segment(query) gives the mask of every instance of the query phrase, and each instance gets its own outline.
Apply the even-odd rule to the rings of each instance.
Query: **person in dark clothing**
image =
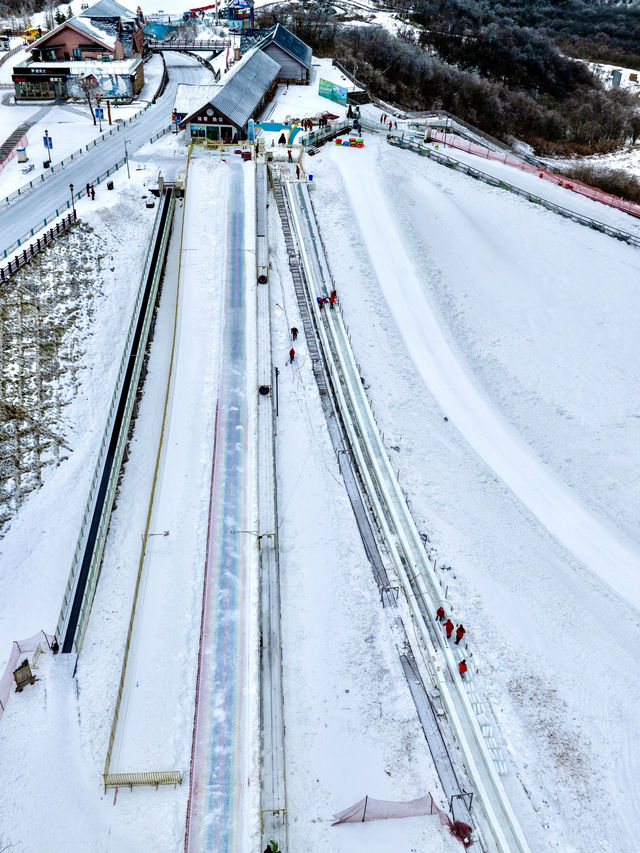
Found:
[[[461,677],[464,678],[465,674],[468,670],[468,669],[465,658],[459,662],[458,666],[460,674]]]
[[[291,332],[292,338],[294,341],[296,340],[298,335],[298,330],[295,326],[291,328]]]
[[[294,362],[295,355],[295,351],[293,347],[292,347],[289,352],[289,362],[290,364]]]
[[[94,200],[95,200],[95,189],[93,185],[92,184],[90,188],[91,194],[91,199]]]
[[[455,643],[458,644],[463,637],[466,632],[462,624],[459,624],[456,630],[456,638]]]
[[[86,186],[86,193],[87,197],[90,197],[91,189],[91,187],[89,183],[87,183]]]
[[[444,621],[445,613],[443,606],[439,606],[436,612],[436,617],[437,621],[443,622]]]
[[[300,168],[298,164],[296,164],[296,176],[298,180],[300,176]]]
[[[447,639],[450,639],[453,631],[454,625],[451,620],[452,619],[446,619],[448,620],[444,623],[444,627],[446,632]]]

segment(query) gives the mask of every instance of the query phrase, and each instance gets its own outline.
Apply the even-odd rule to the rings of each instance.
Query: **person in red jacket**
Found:
[[[444,621],[445,613],[443,606],[439,606],[436,612],[436,617],[437,621],[443,622]]]
[[[446,631],[447,640],[451,638],[454,626],[450,618],[444,623],[444,627]]]
[[[459,624],[456,630],[456,638],[455,643],[458,644],[463,637],[466,632],[462,624]]]
[[[391,121],[388,122],[388,128],[390,132],[393,126],[393,122]]]
[[[331,310],[335,308],[334,307],[337,302],[337,293],[335,289],[331,291],[331,292],[329,300]]]
[[[289,363],[293,363],[294,361],[295,355],[295,351],[293,347],[292,347],[289,352]]]
[[[465,658],[459,662],[458,666],[460,674],[461,677],[464,678],[465,674],[468,670],[468,669]]]

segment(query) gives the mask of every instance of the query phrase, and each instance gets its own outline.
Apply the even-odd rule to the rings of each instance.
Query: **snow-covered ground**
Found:
[[[535,849],[577,853],[634,852],[640,825],[640,748],[636,736],[640,689],[635,678],[640,584],[628,565],[640,551],[640,449],[639,376],[631,369],[640,332],[639,253],[635,249],[391,145],[369,133],[363,150],[328,145],[303,165],[314,172],[313,199],[355,352],[392,460],[421,531],[430,536],[455,614],[466,625],[479,685],[492,704],[510,759],[509,782],[530,794],[548,825]],[[330,815],[365,795],[400,800],[439,790],[395,652],[394,640],[361,546],[328,438],[304,341],[297,339],[295,367],[285,366],[290,326],[300,325],[274,203],[270,203],[271,273],[274,361],[281,371],[277,446],[289,835],[289,849],[350,853],[459,849],[432,817],[330,828]],[[186,790],[101,792],[100,780],[132,587],[122,582],[123,556],[116,546],[106,558],[78,681],[72,681],[60,659],[43,663],[42,680],[11,701],[0,725],[0,821],[4,834],[27,849],[172,851],[181,850]],[[82,467],[72,455],[28,501],[1,544],[0,657],[10,640],[53,625],[68,564],[61,556],[74,538],[74,506],[82,507],[84,489],[69,487]],[[127,307],[121,290],[108,282],[103,313],[97,312],[90,356],[104,364],[115,315]],[[279,90],[274,116],[313,114],[320,99],[315,88]],[[123,484],[121,512],[137,526],[144,498],[128,473]],[[218,198],[202,196],[208,239],[216,252]],[[592,215],[629,218],[556,187],[567,205],[588,205]],[[478,168],[503,168],[515,184],[531,176],[476,158]],[[174,138],[152,146],[173,158]],[[52,790],[52,808],[42,809],[38,793]],[[175,613],[192,633],[197,615]],[[178,756],[191,734],[175,732]],[[86,407],[76,416],[79,424],[89,421]],[[135,267],[135,258],[122,255],[123,266]],[[24,816],[16,831],[8,815]],[[97,424],[86,432],[87,453]],[[71,496],[63,514],[60,493]]]

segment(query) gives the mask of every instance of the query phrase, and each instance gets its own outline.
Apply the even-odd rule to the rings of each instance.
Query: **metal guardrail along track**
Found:
[[[492,186],[507,190],[531,202],[539,205],[563,217],[637,247],[640,247],[640,237],[608,224],[566,208],[553,202],[547,200],[534,193],[530,192],[466,164],[414,142],[390,135],[386,137],[388,143],[427,157],[439,163]]]
[[[456,803],[454,817],[473,827],[474,823],[469,806],[469,796],[465,791],[448,742],[451,733],[443,734],[440,703],[430,696],[415,658],[398,605],[397,587],[392,586],[380,549],[380,535],[376,531],[376,520],[357,469],[336,396],[327,374],[319,338],[318,324],[322,318],[317,314],[291,229],[290,210],[282,184],[277,182],[273,187],[277,203],[303,325],[329,433],[366,553],[380,594],[383,607],[391,609],[395,626],[396,646],[402,668],[447,802]],[[486,850],[483,840],[478,831],[476,841],[479,851]]]
[[[429,667],[450,723],[453,727],[490,833],[490,850],[529,852],[529,847],[499,778],[498,768],[466,690],[457,673],[457,661],[434,621],[435,608],[441,597],[441,590],[387,456],[365,395],[340,313],[326,311],[325,322],[318,325],[326,365],[339,410],[347,431],[358,472],[411,614],[414,626],[421,636],[421,654]],[[310,278],[312,294],[323,293],[330,284],[330,277],[305,184],[289,185],[287,195],[305,273]]]

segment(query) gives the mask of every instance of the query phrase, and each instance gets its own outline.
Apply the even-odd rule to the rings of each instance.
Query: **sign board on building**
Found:
[[[320,77],[319,82],[318,94],[335,102],[345,105],[347,104],[347,89],[324,79]]]

